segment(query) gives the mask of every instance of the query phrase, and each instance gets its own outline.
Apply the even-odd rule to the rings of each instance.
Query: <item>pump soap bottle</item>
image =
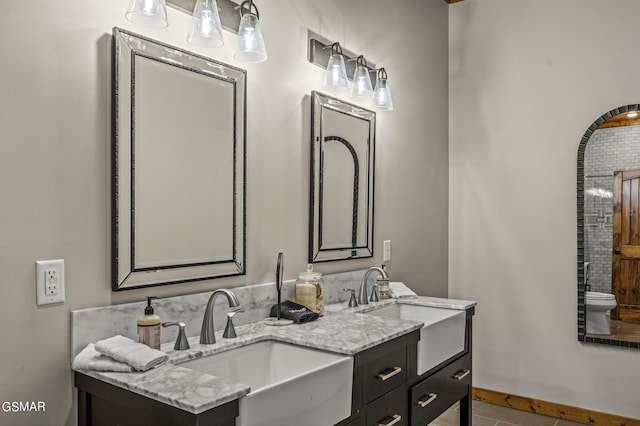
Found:
[[[161,324],[160,317],[154,313],[153,307],[151,305],[151,300],[158,297],[147,297],[147,307],[145,308],[144,315],[138,319],[137,326],[138,338],[139,336],[139,342],[147,345],[154,349],[160,349],[160,342]]]
[[[389,284],[389,278],[385,279],[380,276],[379,276],[376,283],[378,287],[377,286],[378,289],[379,299],[387,299],[391,297],[390,293]],[[386,268],[384,264],[380,267],[386,272]]]

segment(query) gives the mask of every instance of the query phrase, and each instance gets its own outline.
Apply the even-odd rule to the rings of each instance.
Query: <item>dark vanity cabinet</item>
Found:
[[[218,426],[235,426],[235,419],[238,414],[238,399],[198,414],[193,414],[107,383],[83,374],[75,372],[75,384],[78,389],[78,426],[85,426],[153,426],[197,425]]]
[[[473,307],[466,310],[465,344],[463,350],[421,375],[417,375],[417,344],[420,337],[419,329],[358,353],[354,357],[353,383],[351,416],[334,426],[426,426],[456,402],[460,400],[460,426],[471,426],[472,317],[475,311]],[[156,426],[189,425],[234,426],[239,412],[238,399],[198,414],[190,413],[80,373],[75,372],[75,384],[78,389],[78,422],[80,426],[129,425],[152,425]],[[437,339],[432,344],[438,345]]]
[[[472,389],[471,372],[472,353],[471,346],[472,317],[474,313],[474,307],[466,310],[465,349],[421,375],[417,375],[416,366],[417,344],[420,334],[418,330],[357,354],[354,358],[354,372],[352,416],[335,426],[419,426],[424,426],[433,421],[456,402],[460,400],[460,426],[471,426],[471,393]]]
[[[463,421],[471,392],[471,358],[468,354],[448,364],[410,388],[410,405],[412,425],[425,425],[432,421],[457,401],[461,400],[461,425],[467,425],[471,424],[469,420]]]

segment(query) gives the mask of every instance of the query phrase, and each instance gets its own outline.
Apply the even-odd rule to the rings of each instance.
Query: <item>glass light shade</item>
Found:
[[[332,54],[330,57],[328,62],[323,85],[323,90],[330,92],[344,92],[348,91],[346,68],[343,56],[340,54]]]
[[[388,83],[387,79],[379,78],[377,82],[376,88],[374,92],[373,98],[374,106],[377,110],[386,111],[393,110],[393,101],[392,96],[391,89]]]
[[[220,19],[216,0],[197,0],[194,8],[192,22],[190,30],[188,34],[187,41],[192,44],[204,47],[218,47],[224,44]]]
[[[234,55],[234,58],[246,62],[262,62],[267,60],[267,55],[262,32],[260,28],[258,16],[252,13],[247,13],[242,16],[238,32],[238,49]]]
[[[125,16],[128,20],[137,24],[157,28],[163,28],[168,26],[168,24],[165,0],[131,0]]]
[[[358,65],[354,73],[353,80],[353,85],[351,91],[351,100],[365,103],[369,103],[372,101],[373,91],[369,71],[365,66]]]

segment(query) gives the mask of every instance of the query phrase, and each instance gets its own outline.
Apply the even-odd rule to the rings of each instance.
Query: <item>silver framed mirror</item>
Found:
[[[120,290],[177,283],[245,274],[246,238],[245,216],[246,149],[245,142],[246,101],[246,71],[119,29],[113,28],[113,77],[112,214],[112,289]]]
[[[312,263],[370,257],[373,255],[375,136],[376,116],[374,112],[318,92],[312,91],[312,110],[310,186],[309,255],[308,260]]]
[[[640,281],[640,195],[640,121],[638,117],[640,105],[634,104],[620,107],[603,114],[587,129],[579,144],[577,160],[577,259],[578,319],[578,341],[640,349],[640,293],[638,285]]]

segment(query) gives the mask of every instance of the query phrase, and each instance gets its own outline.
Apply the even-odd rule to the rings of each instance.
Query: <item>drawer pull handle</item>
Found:
[[[453,378],[457,380],[461,380],[468,376],[471,372],[470,370],[465,369],[460,371],[453,376]]]
[[[421,406],[422,409],[434,401],[438,396],[438,395],[434,393],[429,393],[431,394],[425,395],[429,398],[425,401],[420,400],[416,403]]]
[[[392,371],[386,370],[380,373],[376,376],[379,380],[385,381],[403,371],[401,367],[395,367],[389,370],[391,370]]]
[[[390,426],[394,425],[400,421],[402,420],[402,416],[398,415],[399,414],[395,414],[392,416],[392,420],[388,423],[378,423],[378,426]]]

